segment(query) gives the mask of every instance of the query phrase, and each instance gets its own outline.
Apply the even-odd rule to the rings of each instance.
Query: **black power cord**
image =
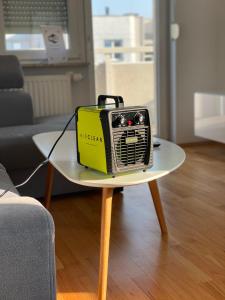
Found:
[[[75,116],[76,115],[76,111],[71,117],[64,128],[62,132],[57,139],[53,145],[47,157],[48,161],[49,160],[52,154],[52,153],[54,150],[59,141],[62,137],[67,129],[69,125]]]
[[[35,169],[29,176],[26,180],[19,184],[14,187],[17,188],[18,188],[23,186],[29,182],[36,173],[41,168],[48,163],[51,156],[56,146],[66,131],[69,125],[73,119],[75,117],[76,113],[74,113],[69,120],[63,130],[59,136],[56,140],[51,149],[47,157],[47,159],[40,163]],[[0,194],[0,198],[4,196],[6,193],[10,191],[10,187],[7,188],[7,189]]]

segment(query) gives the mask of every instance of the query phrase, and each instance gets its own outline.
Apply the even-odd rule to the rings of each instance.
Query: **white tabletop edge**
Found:
[[[141,184],[150,181],[155,180],[168,174],[180,167],[185,160],[186,156],[184,150],[179,146],[174,144],[174,143],[157,138],[161,144],[160,148],[154,151],[154,155],[155,159],[153,168],[146,170],[146,172],[140,171],[130,172],[126,174],[119,174],[114,178],[110,175],[106,175],[97,171],[85,168],[77,164],[75,157],[75,149],[71,152],[70,150],[67,155],[66,151],[73,149],[74,145],[75,135],[75,131],[67,131],[62,139],[56,147],[54,153],[50,159],[50,162],[68,181],[85,186],[94,187],[107,187],[109,188],[127,186]],[[50,132],[38,134],[33,137],[33,141],[44,156],[46,157],[54,142],[61,132],[59,130],[54,132]],[[68,157],[72,157],[72,159],[66,159]],[[168,162],[166,159],[168,153]]]

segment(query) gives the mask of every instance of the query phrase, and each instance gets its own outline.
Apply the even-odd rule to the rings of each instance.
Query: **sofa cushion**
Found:
[[[11,197],[18,196],[18,192],[14,186],[7,173],[6,172],[5,168],[0,163],[0,197],[3,193],[4,195],[3,196],[2,198],[7,198]],[[4,192],[4,191],[8,190],[9,188],[9,190],[5,195]]]
[[[22,88],[24,84],[23,73],[22,68],[16,56],[12,55],[0,55],[0,89],[3,89]]]
[[[38,118],[35,120],[33,125],[29,125],[6,127],[0,128],[0,155],[1,163],[9,170],[32,168],[36,166],[39,162],[43,160],[43,156],[42,155],[35,145],[32,139],[33,135],[45,132],[63,130],[70,116],[53,116],[51,117],[46,117]],[[75,125],[73,121],[69,129],[74,129]]]
[[[13,126],[31,124],[33,124],[33,112],[32,101],[31,96],[23,91],[0,91],[0,127]]]

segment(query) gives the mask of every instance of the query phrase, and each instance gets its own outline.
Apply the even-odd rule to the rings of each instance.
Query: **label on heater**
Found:
[[[136,137],[127,137],[125,141],[126,145],[127,144],[137,143],[138,142],[138,138]]]

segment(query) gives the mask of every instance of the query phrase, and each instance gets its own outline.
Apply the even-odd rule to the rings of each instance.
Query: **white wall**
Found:
[[[217,14],[217,23],[218,28],[217,33],[217,72],[218,92],[221,93],[225,93],[225,32],[224,34],[225,28],[225,1],[223,0],[217,0],[217,7],[218,5]]]
[[[175,21],[180,24],[181,30],[181,35],[172,51],[176,51],[176,82],[171,83],[175,86],[176,93],[171,101],[175,101],[175,107],[173,116],[172,137],[178,143],[194,142],[198,140],[194,135],[194,113],[193,96],[195,92],[200,91],[206,92],[209,91],[217,91],[225,87],[225,37],[224,33],[225,23],[225,1],[221,0],[177,0],[175,7]]]

